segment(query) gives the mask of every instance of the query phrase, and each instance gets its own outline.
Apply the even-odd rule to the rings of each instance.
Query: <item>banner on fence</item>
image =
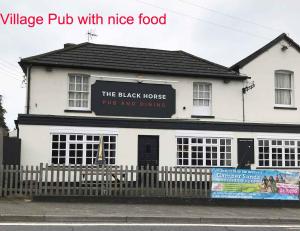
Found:
[[[300,173],[298,172],[285,171],[271,170],[256,170],[234,169],[216,168],[212,168],[212,198],[225,198],[248,199],[262,199],[285,200],[299,200],[299,187]]]

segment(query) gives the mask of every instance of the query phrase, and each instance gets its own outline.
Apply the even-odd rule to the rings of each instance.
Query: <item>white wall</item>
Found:
[[[239,73],[245,74],[251,77],[251,80],[255,80],[255,88],[249,91],[245,97],[245,106],[246,122],[255,122],[278,123],[300,123],[300,54],[297,50],[290,46],[284,41],[282,41],[270,49],[256,58],[241,69]],[[295,106],[297,110],[278,109],[274,109],[275,103],[275,70],[289,70],[294,72]],[[284,52],[281,50],[282,44],[286,44],[289,48]]]
[[[51,163],[51,133],[58,133],[68,130],[77,133],[87,134],[88,133],[98,134],[98,132],[105,134],[112,134],[111,131],[117,135],[116,164],[119,165],[131,165],[136,166],[138,163],[138,135],[155,135],[159,136],[159,166],[176,166],[176,157],[177,153],[176,138],[179,137],[224,137],[232,139],[232,167],[237,167],[237,139],[239,138],[254,139],[255,163],[251,166],[254,170],[258,165],[258,144],[257,139],[287,139],[300,140],[300,134],[278,133],[237,132],[211,131],[170,130],[164,129],[143,129],[121,128],[69,127],[43,126],[35,125],[19,125],[20,131],[19,135],[22,141],[21,150],[21,165],[38,165],[41,163]]]
[[[159,79],[177,81],[176,83],[171,83],[174,89],[176,89],[176,113],[172,118],[179,118],[190,119],[192,114],[193,98],[193,82],[199,81],[212,83],[212,115],[216,118],[207,120],[224,121],[242,121],[242,109],[241,90],[243,86],[243,81],[231,81],[225,84],[223,80],[207,78],[195,78],[175,77],[155,75],[143,75],[143,78],[152,79]],[[65,113],[64,110],[67,109],[68,85],[68,73],[79,73],[90,74],[100,76],[118,76],[135,78],[141,75],[132,74],[90,71],[70,69],[64,69],[54,68],[51,73],[44,68],[40,67],[33,67],[31,77],[30,114],[44,114],[59,115],[82,116],[95,116],[94,113]],[[91,84],[97,80],[92,77]],[[183,107],[187,107],[184,111]]]
[[[178,131],[174,130],[148,129],[117,128],[95,128],[73,127],[75,133],[87,133],[99,134],[95,131],[103,131],[108,129],[112,129],[117,132],[117,139],[116,162],[117,165],[132,165],[136,166],[138,162],[138,135],[155,135],[159,136],[159,166],[176,166],[176,154],[177,149],[176,142],[176,138],[178,135]],[[38,165],[41,163],[51,163],[51,134],[54,130],[58,131],[62,131],[67,128],[62,126],[60,130],[56,127],[50,126],[26,125],[19,125],[20,132],[19,135],[22,141],[21,152],[21,165]],[[232,144],[233,151],[232,156],[232,165],[237,166],[236,153],[236,141],[234,140]],[[214,136],[215,137],[219,137],[225,132],[213,132],[205,131],[204,134],[208,137]],[[185,134],[194,134],[189,131]],[[72,131],[72,127],[69,127]]]

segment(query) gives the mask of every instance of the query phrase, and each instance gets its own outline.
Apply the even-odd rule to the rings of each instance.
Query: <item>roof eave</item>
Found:
[[[86,69],[95,70],[101,70],[119,72],[127,72],[151,74],[170,75],[178,76],[199,77],[203,78],[204,77],[214,78],[218,79],[239,80],[244,80],[252,78],[248,76],[236,75],[224,75],[220,74],[216,75],[212,74],[208,74],[202,73],[204,74],[184,73],[185,72],[180,73],[180,72],[176,73],[174,72],[160,71],[138,70],[121,68],[117,69],[116,68],[94,67],[88,66],[68,65],[62,64],[56,63],[58,64],[46,63],[36,62],[25,60],[21,60],[19,63],[25,73],[27,65],[30,65],[37,66],[52,67],[68,68],[83,69],[88,70]]]

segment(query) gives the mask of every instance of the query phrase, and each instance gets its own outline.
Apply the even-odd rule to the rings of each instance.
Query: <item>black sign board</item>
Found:
[[[176,97],[175,89],[173,89],[171,85],[138,83],[126,82],[102,81],[96,81],[91,87],[91,108],[95,113],[97,115],[124,116],[137,117],[146,117],[169,118],[175,113]]]

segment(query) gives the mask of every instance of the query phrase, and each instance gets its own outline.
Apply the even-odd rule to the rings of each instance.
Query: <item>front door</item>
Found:
[[[254,139],[249,139],[241,138],[239,139],[238,140],[238,168],[250,168],[250,164],[253,164],[254,162]]]
[[[147,136],[141,135],[139,136],[138,137],[138,166],[142,166],[146,167],[147,165],[150,166],[158,166],[159,162],[159,136]]]

